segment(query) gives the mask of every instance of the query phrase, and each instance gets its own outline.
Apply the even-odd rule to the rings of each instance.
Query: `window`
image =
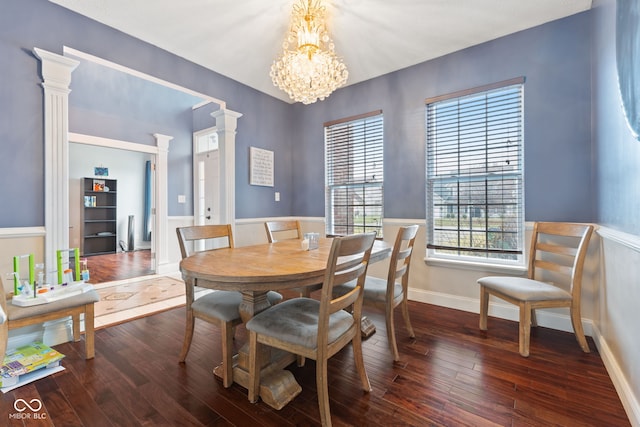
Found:
[[[382,237],[383,203],[383,116],[381,110],[363,115],[324,124],[325,128],[326,230],[327,235],[344,235],[377,230],[377,237]]]
[[[524,77],[492,85],[426,100],[427,228],[427,256],[433,258],[521,265],[523,261],[524,224],[523,199],[523,94]]]

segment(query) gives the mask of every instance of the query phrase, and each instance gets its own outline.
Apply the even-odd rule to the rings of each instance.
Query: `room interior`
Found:
[[[586,334],[592,338],[633,426],[640,423],[640,384],[636,359],[640,352],[640,344],[632,338],[640,319],[633,303],[640,296],[637,282],[640,248],[640,225],[637,220],[640,145],[626,122],[618,89],[616,51],[616,7],[622,0],[587,1],[584,9],[535,25],[475,41],[466,46],[371,76],[357,77],[358,68],[368,61],[353,59],[355,80],[323,101],[307,105],[290,103],[285,95],[270,86],[268,66],[279,50],[286,23],[277,31],[270,27],[266,32],[276,34],[263,73],[247,66],[236,76],[228,69],[211,67],[145,38],[98,22],[62,6],[71,7],[73,2],[30,0],[23,2],[11,0],[2,18],[0,53],[7,59],[7,80],[13,83],[0,102],[6,114],[0,128],[6,136],[0,170],[10,185],[3,190],[6,199],[20,202],[0,207],[2,247],[0,264],[3,274],[10,268],[10,257],[17,252],[34,252],[37,258],[46,258],[49,232],[46,151],[42,149],[45,126],[41,66],[33,48],[40,48],[65,58],[69,49],[84,52],[224,103],[210,104],[233,117],[238,128],[225,129],[221,118],[202,121],[190,111],[172,123],[159,115],[153,121],[131,119],[136,108],[126,103],[115,104],[121,115],[100,111],[74,97],[74,72],[70,72],[68,132],[134,144],[166,158],[165,200],[159,200],[167,222],[161,224],[157,266],[159,273],[177,272],[180,257],[174,229],[194,222],[193,131],[215,125],[223,130],[223,143],[233,132],[234,144],[225,147],[226,206],[223,218],[233,222],[239,247],[266,241],[262,222],[274,218],[299,218],[305,231],[324,232],[323,123],[381,108],[385,115],[385,143],[394,148],[385,151],[385,167],[389,172],[385,177],[384,239],[403,225],[420,224],[409,289],[409,300],[475,313],[479,310],[477,279],[494,271],[487,267],[433,263],[426,260],[425,219],[424,99],[525,75],[525,198],[527,235],[534,221],[572,221],[596,224],[596,231],[587,258],[583,288],[583,322]],[[275,152],[275,187],[249,185],[249,147],[265,148]],[[551,310],[539,315],[540,326],[559,331],[572,331],[567,313]],[[336,50],[349,59],[347,47],[360,36],[335,32]],[[492,305],[492,316],[516,321],[516,311],[498,303]],[[156,134],[171,136],[166,151],[156,150]],[[410,181],[409,197],[400,199],[393,190]],[[336,25],[347,20],[344,6],[335,8]],[[225,58],[233,49],[218,48],[216,58]],[[383,266],[372,266],[373,274],[383,274]],[[113,14],[106,5],[96,13]],[[375,25],[388,29],[388,22],[374,21]],[[277,14],[287,15],[285,6]]]
[[[150,233],[145,234],[144,222],[149,220],[145,217],[145,173],[146,163],[151,161],[150,156],[143,153],[126,152],[122,150],[97,147],[79,144],[70,144],[69,156],[70,160],[69,175],[69,214],[70,230],[69,243],[71,247],[81,247],[81,256],[92,256],[101,254],[90,250],[82,250],[83,246],[82,236],[90,233],[82,231],[82,210],[86,207],[84,203],[83,180],[89,177],[93,180],[114,180],[118,188],[113,188],[117,195],[116,214],[116,236],[106,248],[108,253],[126,252],[136,250],[149,250],[151,246]],[[95,167],[102,168],[100,172],[105,175],[95,176]],[[110,167],[98,165],[110,165]]]

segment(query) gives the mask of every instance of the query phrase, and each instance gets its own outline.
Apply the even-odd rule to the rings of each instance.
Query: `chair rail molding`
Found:
[[[45,236],[45,227],[13,227],[11,228],[0,228],[0,239],[16,238],[35,237]]]
[[[640,236],[634,235],[624,232],[613,229],[603,226],[599,226],[596,232],[603,238],[617,243],[637,252],[640,252]]]
[[[56,250],[69,248],[69,220],[67,215],[69,191],[68,162],[68,120],[71,73],[79,65],[79,61],[46,51],[38,48],[34,48],[35,55],[41,62],[44,95],[44,163],[45,167],[44,186],[45,210],[45,246],[44,255],[45,265],[49,268],[55,264],[55,256]]]

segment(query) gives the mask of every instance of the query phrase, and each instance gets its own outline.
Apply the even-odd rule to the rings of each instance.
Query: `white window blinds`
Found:
[[[505,82],[428,100],[426,104],[428,248],[428,256],[433,257],[482,259],[507,263],[522,262],[522,252],[524,227],[523,194],[523,77]]]
[[[326,222],[328,235],[344,235],[377,230],[377,236],[382,238],[383,200],[383,117],[381,110],[363,115],[325,124]]]

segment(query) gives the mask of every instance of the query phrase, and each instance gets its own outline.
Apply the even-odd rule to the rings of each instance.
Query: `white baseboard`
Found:
[[[167,263],[160,265],[158,265],[156,271],[156,275],[163,275],[172,274],[180,271],[179,266],[179,262],[175,262],[173,263]]]
[[[29,326],[9,331],[9,335],[7,343],[7,349],[14,349],[38,341],[43,341],[43,329],[40,324],[33,326]]]
[[[43,325],[43,341],[45,345],[52,346],[72,341],[73,341],[72,319],[68,317],[45,322]],[[81,331],[84,331],[84,322],[81,320]]]
[[[621,368],[612,353],[606,341],[602,336],[598,327],[593,327],[594,332],[593,337],[604,364],[624,407],[630,422],[632,426],[640,427],[640,402],[634,394],[631,386],[626,379]]]
[[[459,296],[410,288],[408,294],[409,299],[416,301],[474,313],[479,313],[479,308],[480,304],[479,299]],[[573,333],[573,329],[568,311],[566,315],[560,313],[543,310],[537,310],[536,315],[539,326]],[[519,312],[517,306],[510,304],[497,302],[492,298],[489,305],[489,316],[515,321],[519,321]],[[592,320],[583,318],[582,321],[584,330],[586,335],[592,336],[593,323]]]
[[[73,337],[71,317],[67,317],[45,322],[42,324],[28,326],[10,331],[7,344],[7,348],[14,349],[21,346],[29,344],[36,341],[40,341],[49,346],[53,346],[72,341]],[[81,322],[81,330],[84,331],[84,322]]]

